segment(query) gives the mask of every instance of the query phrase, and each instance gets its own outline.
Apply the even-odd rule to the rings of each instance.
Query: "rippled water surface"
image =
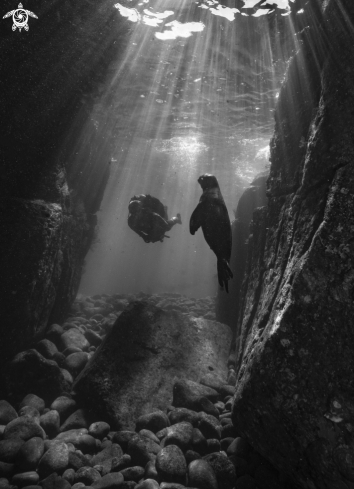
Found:
[[[111,154],[111,174],[99,217],[98,240],[89,256],[81,288],[82,293],[156,291],[179,292],[196,296],[215,294],[216,259],[199,231],[194,237],[189,234],[188,222],[202,192],[196,178],[206,172],[216,174],[232,220],[240,194],[257,173],[265,170],[268,164],[268,147],[274,124],[274,109],[281,81],[284,75],[288,53],[284,54],[280,33],[288,28],[288,1],[278,0],[278,9],[259,8],[254,0],[225,2],[180,0],[144,0],[140,2],[116,3],[113,14],[123,16],[129,25],[129,42],[123,58],[111,65],[109,77],[100,88],[100,96],[94,108],[90,123],[84,128],[77,150],[77,158],[81,158],[90,144],[98,155],[104,154],[108,144]],[[153,194],[169,207],[169,217],[181,212],[183,225],[173,227],[164,243],[147,244],[126,225],[130,197],[138,193]]]

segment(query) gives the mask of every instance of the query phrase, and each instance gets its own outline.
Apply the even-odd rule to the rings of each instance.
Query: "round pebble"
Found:
[[[201,431],[205,438],[216,439],[220,440],[221,436],[221,425],[218,419],[212,415],[204,414],[206,413],[201,413],[201,416],[198,425],[199,430]]]
[[[159,453],[161,449],[160,445],[156,443],[152,440],[150,438],[138,435],[133,436],[128,443],[127,452],[131,457],[134,465],[145,466],[147,462],[155,459],[155,455]]]
[[[137,432],[143,429],[147,429],[155,433],[170,425],[170,422],[167,415],[163,412],[159,410],[146,414],[139,417],[136,422],[136,430]]]
[[[59,414],[61,423],[63,423],[68,416],[74,412],[77,408],[77,406],[76,401],[65,396],[60,396],[53,401],[50,407],[51,410],[56,410]]]
[[[34,394],[29,394],[25,396],[25,397],[21,402],[19,408],[21,408],[24,406],[30,406],[36,408],[41,414],[45,407],[45,403],[43,399]]]
[[[179,423],[175,424],[168,428],[166,428],[167,432],[166,436],[164,439],[164,446],[171,445],[176,445],[180,447],[183,452],[188,448],[192,441],[193,433],[193,427],[191,423],[183,421]]]
[[[72,347],[80,348],[83,352],[84,351],[88,349],[90,345],[86,338],[85,337],[79,330],[75,328],[71,328],[63,333],[61,337],[61,341],[63,350]]]
[[[225,453],[225,455],[219,452],[215,452],[203,458],[211,465],[213,469],[218,483],[218,489],[231,489],[234,487],[236,479],[236,473],[235,468],[231,461],[227,457]]]
[[[53,342],[57,346],[59,345],[60,339],[61,336],[64,332],[63,328],[59,325],[57,324],[53,324],[47,329],[46,334],[46,338]]]
[[[157,481],[158,479],[158,473],[157,473],[155,461],[151,461],[147,463],[145,467],[144,478],[147,479],[153,479]]]
[[[135,486],[135,489],[159,489],[160,487],[159,483],[156,480],[147,478],[149,479],[146,479]]]
[[[136,436],[136,432],[124,430],[125,431],[118,431],[113,435],[112,440],[113,442],[118,444],[122,447],[123,451],[126,451],[128,447],[128,443],[132,438]]]
[[[191,461],[188,467],[188,483],[190,487],[201,489],[218,489],[218,485],[216,477],[214,471],[208,462],[202,459]]]
[[[101,421],[93,423],[89,426],[88,433],[92,436],[96,438],[102,439],[107,436],[110,431],[110,426],[108,423]]]
[[[160,442],[159,438],[151,431],[146,429],[143,429],[138,432],[139,435],[147,437],[154,441],[154,442],[159,444]]]
[[[3,436],[4,440],[12,438],[20,438],[25,441],[33,437],[38,437],[45,438],[45,432],[34,419],[27,416],[22,416],[15,419],[6,425]]]
[[[51,410],[41,416],[39,421],[41,426],[49,437],[53,437],[57,435],[59,431],[60,425],[60,417],[58,411],[54,410]]]
[[[69,430],[80,428],[88,428],[89,425],[86,411],[83,409],[78,409],[68,417],[64,423],[60,426],[60,432],[65,432]]]
[[[40,460],[38,466],[38,471],[41,477],[45,477],[50,474],[54,472],[60,473],[64,472],[67,467],[68,469],[69,459],[69,451],[67,445],[64,443],[56,443],[46,452]]]
[[[102,478],[96,481],[92,484],[93,489],[115,489],[122,484],[124,480],[123,475],[119,472],[114,472],[103,476]]]
[[[39,410],[32,406],[23,406],[19,411],[19,415],[20,417],[25,416],[32,418],[35,422],[39,424],[40,416]]]
[[[18,438],[11,438],[13,439],[4,440],[0,441],[0,461],[7,463],[13,463],[18,453],[25,442],[22,439]]]
[[[157,455],[156,460],[156,469],[158,473],[159,477],[161,481],[170,482],[175,482],[185,484],[186,480],[187,465],[182,450],[178,446],[174,445],[169,445],[161,450]]]
[[[34,470],[37,466],[39,461],[44,453],[44,442],[42,438],[38,437],[33,437],[24,443],[21,447],[17,454],[16,459],[16,467],[21,470],[24,471]]]
[[[86,486],[90,486],[95,482],[99,481],[101,479],[101,475],[100,474],[97,470],[92,467],[82,467],[76,472],[75,477],[75,482],[81,482],[85,484]]]
[[[19,473],[13,476],[11,481],[13,485],[17,486],[22,488],[22,487],[30,485],[36,485],[39,480],[39,475],[34,471],[28,471],[30,472]]]
[[[71,485],[74,484],[75,476],[75,470],[71,468],[65,470],[62,476],[62,478],[68,481]]]
[[[54,359],[54,355],[58,352],[58,350],[56,346],[53,342],[48,339],[44,339],[40,341],[39,341],[36,346],[37,351],[42,354],[45,358],[50,359]]]
[[[88,361],[88,357],[87,353],[83,352],[76,352],[78,353],[73,353],[67,356],[66,359],[64,367],[74,376],[78,374],[85,366]]]
[[[123,476],[125,481],[133,481],[138,482],[144,475],[144,468],[140,466],[132,466],[134,467],[129,467],[122,470],[120,472]]]
[[[199,415],[194,411],[186,408],[180,407],[182,408],[177,408],[173,410],[168,413],[168,417],[170,421],[171,425],[177,424],[177,423],[185,421],[190,423],[194,426],[197,426],[196,425],[199,420]]]
[[[18,417],[16,410],[14,409],[10,403],[5,400],[0,400],[0,425],[7,425],[9,422]]]

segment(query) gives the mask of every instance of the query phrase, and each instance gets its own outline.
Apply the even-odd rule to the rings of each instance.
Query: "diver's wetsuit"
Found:
[[[168,221],[167,208],[158,199],[149,195],[139,195],[132,198],[129,205],[129,211],[128,224],[130,228],[143,238],[146,243],[153,242],[162,241],[165,236],[165,232],[169,231],[175,224],[180,223],[181,225],[181,219],[179,214]]]

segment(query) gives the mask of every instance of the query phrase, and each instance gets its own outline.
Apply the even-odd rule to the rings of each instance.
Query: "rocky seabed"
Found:
[[[200,489],[286,489],[290,487],[278,472],[240,436],[230,420],[235,379],[233,354],[228,359],[228,382],[204,381],[203,384],[180,379],[174,384],[172,405],[164,412],[157,409],[136,419],[135,431],[114,431],[106,421],[92,419],[92,406],[82,406],[70,387],[125,307],[133,300],[143,299],[163,308],[209,319],[215,319],[213,298],[193,299],[177,294],[146,295],[141,293],[136,296],[117,294],[112,296],[102,295],[76,299],[72,309],[72,314],[63,325],[53,324],[48,328],[46,338],[40,341],[30,350],[22,352],[15,357],[8,371],[12,374],[25,358],[57,372],[63,382],[56,384],[67,387],[53,400],[47,401],[33,392],[37,386],[52,393],[53,376],[28,381],[29,392],[17,403],[14,388],[10,400],[0,400],[0,489],[83,489],[88,486],[97,489],[182,489],[186,487]],[[200,395],[196,404],[196,392]],[[17,385],[13,378],[12,387]]]

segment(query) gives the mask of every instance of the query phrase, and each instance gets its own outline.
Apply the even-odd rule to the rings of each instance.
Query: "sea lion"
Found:
[[[219,187],[218,181],[214,175],[208,174],[204,174],[199,177],[198,182],[203,189],[203,193],[197,206],[191,216],[190,221],[190,232],[193,236],[197,230],[201,227],[206,241],[217,257],[217,262],[218,280],[221,287],[225,287],[226,292],[228,293],[228,282],[233,276],[229,263],[231,255],[232,241],[231,225],[227,209]]]

